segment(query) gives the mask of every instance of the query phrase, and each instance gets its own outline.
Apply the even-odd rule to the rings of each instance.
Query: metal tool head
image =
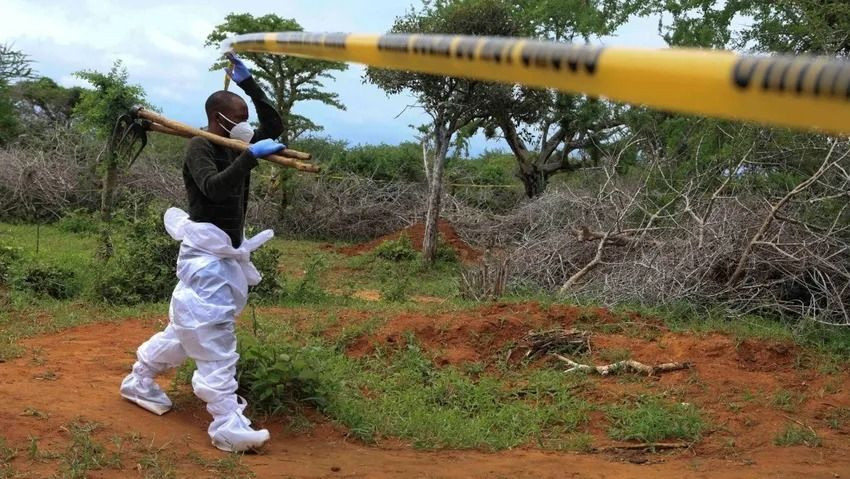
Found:
[[[116,156],[117,160],[126,159],[128,167],[134,163],[145,147],[147,143],[147,130],[142,121],[137,118],[137,109],[134,107],[129,113],[119,116],[115,123],[109,143],[109,153]]]

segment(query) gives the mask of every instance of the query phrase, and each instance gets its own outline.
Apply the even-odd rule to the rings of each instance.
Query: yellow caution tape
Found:
[[[404,34],[374,35],[362,34],[288,32],[237,35],[225,45],[237,52],[273,53],[320,59],[361,63],[378,67],[558,89],[565,92],[579,93],[672,111],[821,131],[834,134],[850,134],[850,62],[818,57],[758,57],[713,50],[621,48],[557,43],[513,38]]]

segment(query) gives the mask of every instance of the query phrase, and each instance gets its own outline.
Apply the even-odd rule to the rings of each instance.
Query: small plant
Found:
[[[373,249],[376,256],[383,259],[396,262],[413,260],[418,257],[418,253],[414,248],[410,238],[407,234],[401,234],[397,239],[385,241]]]
[[[177,474],[174,455],[166,446],[160,447],[154,447],[152,443],[141,448],[141,456],[138,461],[138,466],[140,470],[144,475],[144,479],[173,479],[177,478]]]
[[[6,444],[5,438],[0,437],[0,479],[10,479],[19,477],[11,464],[12,460],[17,457],[18,451]]]
[[[607,409],[607,416],[611,424],[608,435],[617,440],[635,440],[645,442],[656,442],[667,439],[681,439],[691,441],[699,440],[705,425],[698,410],[691,404],[671,404],[655,397],[641,397],[634,401],[625,402]]]
[[[793,424],[787,426],[774,440],[774,444],[778,446],[789,446],[804,445],[808,447],[821,447],[822,441],[815,431],[810,428]]]

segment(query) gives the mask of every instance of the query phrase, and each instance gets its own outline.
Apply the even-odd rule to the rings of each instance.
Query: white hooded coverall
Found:
[[[251,238],[244,240],[239,248],[233,248],[228,235],[211,223],[197,223],[190,220],[187,213],[177,208],[170,208],[164,215],[166,230],[174,239],[182,242],[177,262],[176,273],[179,281],[173,292],[169,310],[169,323],[165,330],[156,334],[138,348],[133,373],[140,377],[152,377],[166,370],[181,365],[188,357],[195,360],[198,369],[193,373],[192,384],[195,394],[207,403],[207,410],[214,417],[209,432],[211,438],[232,413],[241,413],[245,406],[237,401],[236,363],[239,357],[236,350],[235,320],[247,303],[248,286],[258,284],[262,277],[250,261],[250,253],[272,238],[274,232],[266,230]]]

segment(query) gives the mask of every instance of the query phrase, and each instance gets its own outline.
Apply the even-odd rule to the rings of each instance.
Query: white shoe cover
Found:
[[[225,415],[215,417],[208,430],[214,446],[219,449],[228,452],[241,452],[259,449],[271,438],[267,429],[254,430],[250,427],[251,421],[241,413],[245,407],[244,399],[240,398],[240,403],[236,409]]]
[[[139,379],[135,374],[131,373],[123,380],[120,390],[122,397],[155,414],[161,415],[169,411],[172,407],[172,403],[168,397],[152,378],[143,378]]]

